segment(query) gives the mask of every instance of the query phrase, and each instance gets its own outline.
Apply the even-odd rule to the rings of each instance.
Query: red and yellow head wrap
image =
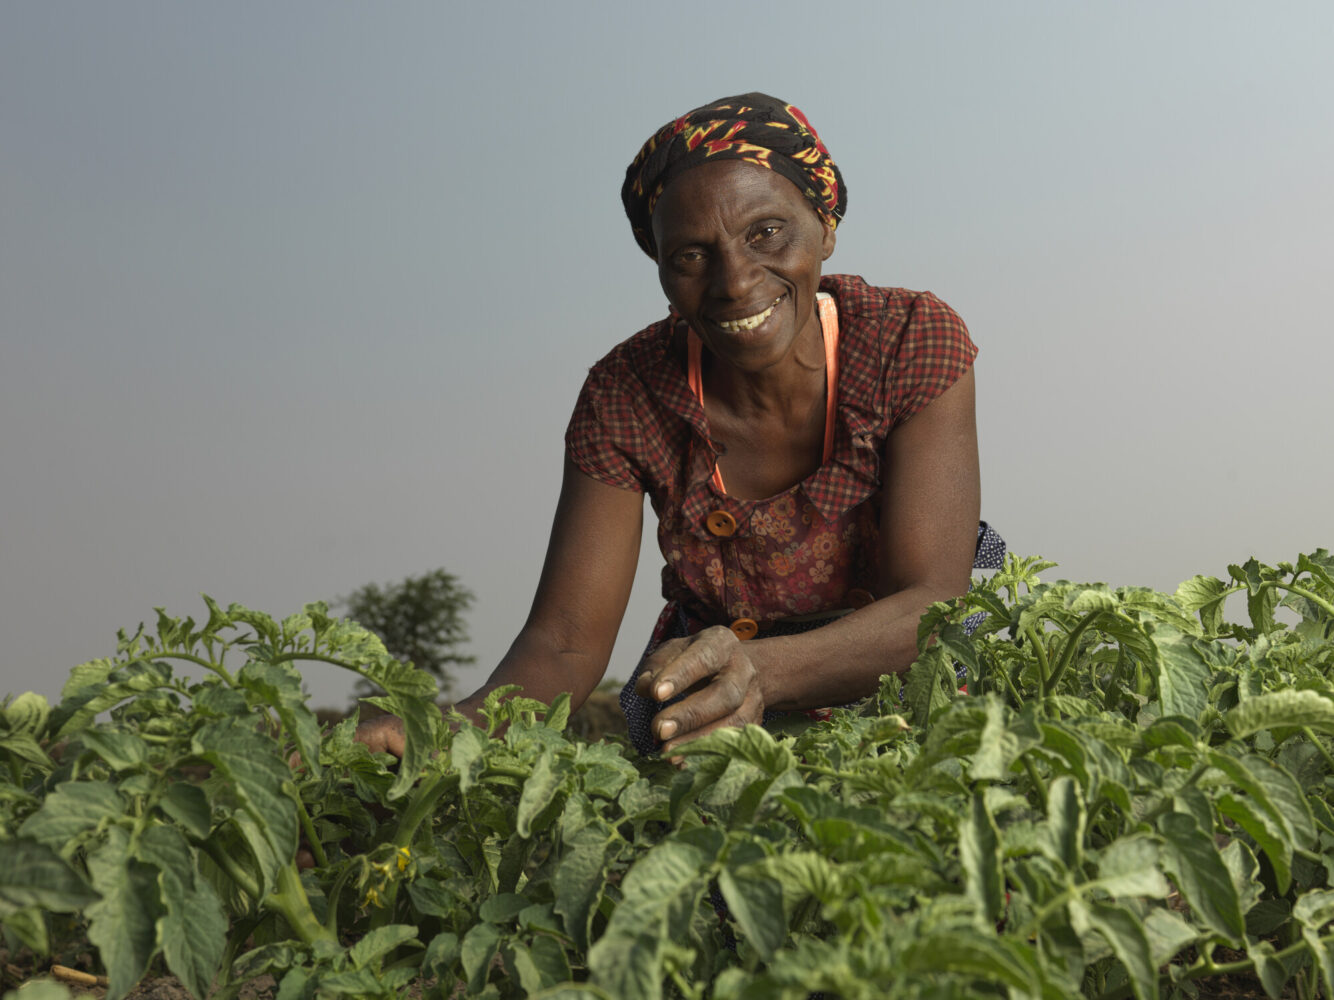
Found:
[[[645,143],[627,170],[621,198],[638,244],[651,257],[657,257],[651,226],[653,209],[668,184],[683,171],[713,159],[738,159],[776,171],[797,186],[826,224],[835,228],[844,215],[847,197],[841,174],[813,127],[799,109],[760,92],[719,99],[685,114],[661,128]]]

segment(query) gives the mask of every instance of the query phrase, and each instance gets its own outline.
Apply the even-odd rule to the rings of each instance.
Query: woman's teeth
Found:
[[[732,333],[751,330],[759,326],[772,314],[781,298],[781,296],[765,310],[754,315],[737,320],[719,321],[718,325],[724,330]]]

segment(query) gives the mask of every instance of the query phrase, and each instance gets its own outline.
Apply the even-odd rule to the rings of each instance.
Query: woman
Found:
[[[655,261],[671,314],[618,346],[590,370],[567,432],[564,478],[544,568],[529,618],[486,685],[457,707],[473,711],[491,688],[510,683],[545,701],[566,690],[577,707],[602,679],[629,596],[640,544],[644,492],[658,515],[666,607],[644,658],[622,697],[636,745],[666,752],[719,726],[760,722],[778,713],[848,703],[876,691],[881,674],[905,670],[916,656],[916,623],[929,604],[964,593],[976,557],[998,557],[1002,543],[981,525],[972,364],[976,351],[959,317],[931,294],[870,286],[857,277],[821,275],[846,205],[846,189],[829,153],[799,110],[760,93],[718,100],[669,123],[647,142],[629,168],[621,196],[639,245]],[[401,750],[401,730],[388,720],[365,725],[359,735],[375,749]]]

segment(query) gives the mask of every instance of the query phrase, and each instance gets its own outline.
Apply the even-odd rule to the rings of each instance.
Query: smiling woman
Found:
[[[754,92],[711,103],[670,122],[651,137],[628,168],[622,197],[636,240],[657,265],[671,313],[614,348],[591,369],[567,429],[565,475],[542,577],[527,622],[486,685],[458,707],[474,711],[489,690],[511,683],[546,701],[567,690],[577,707],[602,679],[629,595],[641,537],[644,493],[657,514],[666,607],[622,700],[637,747],[668,751],[719,726],[772,721],[783,713],[846,703],[875,692],[881,674],[906,670],[916,656],[916,623],[930,604],[965,592],[972,566],[998,564],[1004,544],[978,520],[979,490],[972,365],[976,350],[959,316],[931,294],[871,286],[860,278],[822,274],[847,204],[846,186],[827,149],[798,108]],[[393,720],[376,720],[358,732],[374,748],[399,749],[402,737]]]

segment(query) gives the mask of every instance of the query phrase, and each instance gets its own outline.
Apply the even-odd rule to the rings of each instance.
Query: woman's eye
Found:
[[[781,231],[781,227],[774,225],[767,225],[758,228],[755,232],[753,238],[753,242],[761,242],[772,239]]]

